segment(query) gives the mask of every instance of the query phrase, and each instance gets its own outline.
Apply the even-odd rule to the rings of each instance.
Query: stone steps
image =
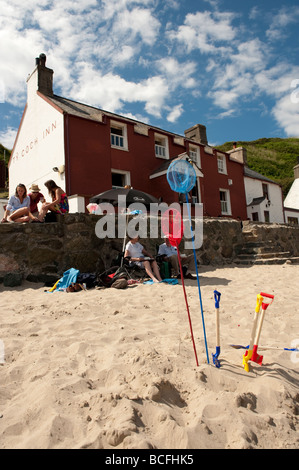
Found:
[[[281,247],[274,240],[260,241],[255,233],[250,231],[243,231],[243,237],[244,243],[239,248],[237,258],[233,261],[237,264],[242,265],[272,264],[283,264],[287,262],[294,263],[299,263],[299,257],[293,257],[289,251],[281,251]]]

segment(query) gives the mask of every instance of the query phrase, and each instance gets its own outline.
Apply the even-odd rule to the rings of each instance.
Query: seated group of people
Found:
[[[43,222],[48,211],[60,214],[68,213],[69,209],[67,194],[52,180],[49,180],[44,183],[47,188],[52,201],[47,203],[37,184],[32,184],[27,195],[27,190],[24,184],[18,184],[14,195],[10,197],[3,217],[0,223],[11,222],[17,222],[21,223],[26,222]],[[42,204],[41,209],[38,211],[38,205],[40,201]]]
[[[139,236],[130,239],[130,241],[126,244],[124,258],[129,257],[130,261],[130,264],[135,264],[144,269],[149,277],[155,282],[161,282],[162,280],[157,262],[139,241]],[[176,277],[180,278],[177,248],[171,245],[169,239],[165,236],[165,242],[159,246],[158,256],[161,254],[162,260],[170,263]],[[194,255],[189,255],[182,258],[182,263],[186,268],[186,273],[184,274],[184,278],[191,279],[196,279],[191,273],[190,271],[195,269],[194,262]]]

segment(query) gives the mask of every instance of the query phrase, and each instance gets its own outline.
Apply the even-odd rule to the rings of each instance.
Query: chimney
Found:
[[[28,94],[28,99],[31,92],[39,91],[46,95],[53,95],[53,70],[46,67],[46,55],[42,53],[35,60],[35,64],[36,66],[34,70],[27,80]]]
[[[233,149],[226,152],[227,153],[230,155],[230,159],[233,160],[237,161],[247,166],[247,152],[246,148],[242,147],[236,147],[236,142],[234,142],[233,145]]]
[[[206,126],[199,124],[197,124],[192,127],[184,131],[185,137],[196,142],[201,143],[207,145],[208,143],[206,131]]]
[[[299,155],[297,158],[298,164],[293,168],[294,172],[294,179],[295,179],[299,178]]]

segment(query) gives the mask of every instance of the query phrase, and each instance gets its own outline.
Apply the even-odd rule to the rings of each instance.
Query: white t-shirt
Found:
[[[144,257],[144,254],[142,253],[143,247],[139,242],[134,243],[134,245],[131,241],[126,244],[126,249],[131,257],[134,258]]]
[[[172,256],[173,255],[177,255],[177,248],[172,245],[171,246],[167,246],[166,243],[162,243],[164,244],[160,245],[158,253],[160,255],[165,255],[168,257]]]

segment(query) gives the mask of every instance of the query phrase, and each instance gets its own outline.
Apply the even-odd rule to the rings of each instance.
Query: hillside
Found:
[[[293,167],[298,163],[299,149],[299,138],[287,138],[283,139],[279,138],[264,138],[253,141],[238,141],[236,146],[241,146],[247,148],[247,158],[249,168],[269,178],[278,183],[282,186],[283,193],[285,197],[294,179]],[[216,148],[220,150],[227,151],[233,149],[233,142],[228,142]]]
[[[5,161],[6,173],[7,176],[8,174],[8,170],[7,168],[9,159],[11,154],[11,150],[6,149],[0,142],[0,191],[0,197],[6,197],[8,193],[7,192],[4,187],[5,185],[5,174],[3,165],[1,161]]]

